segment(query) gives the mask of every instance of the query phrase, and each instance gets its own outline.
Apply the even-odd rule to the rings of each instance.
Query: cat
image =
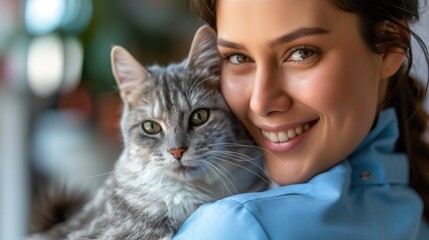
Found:
[[[216,34],[209,26],[203,26],[195,34],[188,57],[183,62],[162,67],[156,65],[146,68],[141,65],[122,47],[114,46],[111,53],[113,73],[123,102],[123,111],[120,125],[124,143],[124,149],[115,166],[114,172],[92,200],[86,204],[80,212],[64,222],[43,233],[32,235],[28,238],[32,240],[41,239],[170,239],[190,214],[203,204],[235,194],[267,189],[268,183],[264,169],[262,155],[246,131],[230,111],[219,90],[220,72],[222,58],[216,48]]]

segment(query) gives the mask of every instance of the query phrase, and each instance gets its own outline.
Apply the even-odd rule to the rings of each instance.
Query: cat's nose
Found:
[[[171,154],[178,160],[180,160],[183,154],[187,149],[188,148],[176,148],[178,149],[174,149],[167,151]]]

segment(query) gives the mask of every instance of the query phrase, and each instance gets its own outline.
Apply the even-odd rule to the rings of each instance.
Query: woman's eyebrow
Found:
[[[219,38],[217,40],[217,46],[219,46],[229,48],[235,49],[237,50],[241,50],[245,51],[246,50],[245,46],[241,45],[242,44],[235,43]]]
[[[269,47],[272,48],[298,39],[307,36],[313,35],[326,34],[330,33],[330,31],[322,28],[317,27],[314,27],[310,28],[300,28],[291,32],[281,36],[274,40],[269,43]],[[217,46],[218,46],[235,49],[238,50],[246,51],[246,47],[244,45],[228,41],[224,39],[218,37],[217,42]]]
[[[284,35],[270,42],[269,46],[272,48],[276,47],[276,46],[291,42],[300,38],[307,36],[313,35],[326,34],[330,33],[330,31],[322,28],[317,27],[313,27],[311,28],[300,28]]]

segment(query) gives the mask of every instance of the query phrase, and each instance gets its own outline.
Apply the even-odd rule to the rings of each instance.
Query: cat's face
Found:
[[[174,71],[158,69],[149,70],[151,76],[146,81],[139,92],[135,102],[129,105],[123,119],[123,129],[126,142],[133,159],[139,161],[134,164],[142,164],[146,167],[159,168],[181,179],[194,179],[199,177],[206,171],[217,171],[212,168],[219,168],[216,158],[216,152],[228,148],[224,143],[235,143],[233,124],[233,119],[218,89],[218,76],[209,74],[205,71],[198,71],[177,67]]]
[[[219,90],[219,69],[221,59],[216,47],[216,37],[213,31],[205,29],[196,34],[188,60],[180,64],[173,64],[165,68],[154,66],[147,69],[142,66],[125,50],[116,46],[112,51],[112,63],[114,67],[114,72],[124,104],[124,110],[121,125],[127,155],[127,162],[125,167],[128,171],[138,173],[149,168],[153,174],[162,174],[166,173],[181,180],[196,180],[204,176],[214,176],[214,178],[223,178],[233,168],[237,168],[237,163],[231,163],[233,158],[242,159],[242,155],[233,157],[233,149],[238,147],[236,136],[238,124],[230,112]],[[251,152],[248,148],[243,152]]]

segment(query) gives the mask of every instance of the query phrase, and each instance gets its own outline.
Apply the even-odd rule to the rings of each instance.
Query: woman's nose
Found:
[[[286,80],[281,70],[270,68],[272,69],[262,69],[256,73],[256,78],[254,82],[253,90],[250,102],[250,107],[253,112],[261,116],[265,116],[271,113],[288,111],[287,110],[291,107],[292,101],[285,88],[286,84]]]

